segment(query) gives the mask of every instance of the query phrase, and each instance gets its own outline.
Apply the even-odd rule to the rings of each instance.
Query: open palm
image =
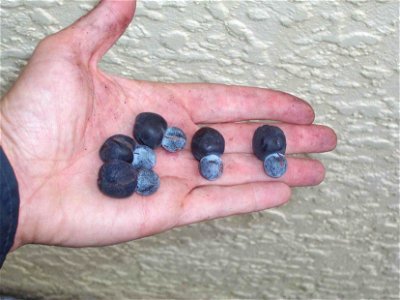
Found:
[[[270,178],[263,172],[262,163],[251,154],[251,139],[258,123],[236,123],[245,120],[264,119],[277,120],[287,136],[287,153],[327,152],[336,146],[336,136],[332,130],[323,126],[311,125],[315,115],[308,103],[288,94],[267,89],[211,84],[170,84],[131,80],[103,73],[97,66],[100,59],[119,37],[131,21],[135,7],[135,1],[102,1],[94,10],[63,31],[48,37],[40,43],[22,74],[1,102],[2,130],[1,144],[12,164],[20,186],[20,216],[14,249],[26,243],[38,243],[79,247],[113,244],[146,236],[178,226],[209,219],[265,209],[285,203],[290,198],[290,186],[304,186],[319,184],[324,178],[324,167],[316,160],[288,158],[288,172],[278,180]],[[198,174],[198,163],[192,156],[188,148],[178,153],[167,153],[161,149],[157,150],[157,164],[155,168],[161,179],[161,185],[157,193],[149,197],[142,197],[136,194],[126,199],[118,200],[104,196],[98,189],[96,182],[101,161],[97,152],[105,139],[112,135],[120,133],[132,136],[133,123],[136,115],[145,111],[160,113],[170,125],[182,128],[190,139],[200,124],[210,124],[225,136],[224,175],[215,182],[206,181]]]

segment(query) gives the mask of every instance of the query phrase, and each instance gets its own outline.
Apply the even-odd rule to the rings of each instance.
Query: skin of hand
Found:
[[[123,33],[133,17],[136,5],[135,1],[101,1],[90,13],[63,30],[47,37],[39,43],[23,72],[1,101],[1,144],[12,165],[19,183],[20,197],[20,211],[17,232],[12,250],[30,243],[77,247],[110,245],[152,235],[175,227],[220,217],[257,211],[281,205],[288,201],[292,187],[317,185],[323,180],[325,171],[320,161],[301,158],[288,158],[288,169],[285,175],[278,179],[269,178],[263,171],[262,162],[256,159],[251,150],[252,135],[260,124],[237,121],[266,119],[279,121],[278,125],[284,130],[287,141],[287,153],[315,153],[333,150],[336,145],[336,136],[333,130],[325,126],[313,125],[314,113],[309,104],[289,94],[262,88],[197,83],[171,84],[133,80],[104,73],[98,66],[99,60]],[[131,136],[135,115],[145,111],[156,112],[162,115],[170,125],[182,128],[190,139],[200,124],[208,124],[222,133],[226,142],[223,177],[214,182],[205,181],[198,173],[198,163],[191,154],[189,147],[178,153],[169,153],[157,148],[157,164],[155,168],[161,179],[161,186],[157,193],[149,197],[142,197],[136,194],[126,199],[112,199],[102,194],[96,185],[98,172],[102,163],[98,152],[101,145],[109,136],[120,133]]]

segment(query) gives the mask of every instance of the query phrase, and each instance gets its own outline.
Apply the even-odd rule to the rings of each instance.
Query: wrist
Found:
[[[0,166],[1,164],[0,173],[0,269],[7,255],[14,243],[18,221],[19,209],[19,196],[18,185],[14,171],[2,147],[0,147]]]
[[[4,131],[4,127],[3,126],[5,122],[3,116],[1,116],[2,124],[0,132],[1,139],[0,146],[10,166],[11,171],[15,178],[17,186],[18,200],[19,203],[17,209],[17,224],[13,242],[10,251],[11,252],[24,245],[28,243],[29,239],[26,234],[25,225],[26,216],[24,208],[25,199],[29,198],[27,185],[27,181],[24,175],[23,169],[19,162],[18,158],[18,154],[16,148],[11,140]]]

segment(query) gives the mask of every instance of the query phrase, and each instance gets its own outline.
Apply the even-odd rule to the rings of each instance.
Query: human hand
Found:
[[[105,1],[69,27],[41,41],[19,78],[1,102],[1,144],[13,167],[19,183],[20,195],[20,213],[14,249],[28,243],[35,243],[76,247],[108,245],[136,239],[187,224],[237,214],[258,211],[286,203],[291,195],[290,187],[317,185],[324,179],[324,167],[318,160],[289,158],[287,174],[278,179],[269,178],[263,171],[262,163],[252,154],[251,141],[253,133],[260,124],[235,122],[247,120],[266,119],[279,121],[287,139],[287,153],[305,153],[329,151],[336,146],[336,134],[325,126],[311,125],[314,119],[314,112],[306,102],[286,93],[260,88],[197,83],[183,84],[169,84],[127,79],[105,73],[98,68],[98,62],[124,31],[134,14],[135,1]],[[145,198],[135,194],[128,199],[116,200],[103,195],[96,184],[101,161],[98,152],[101,145],[109,136],[119,133],[131,136],[135,115],[145,111],[160,113],[170,125],[182,128],[190,139],[200,124],[206,123],[220,131],[226,139],[223,176],[215,182],[206,181],[198,173],[198,163],[187,148],[179,153],[168,153],[157,149],[157,164],[155,168],[161,179],[161,186],[156,194]]]

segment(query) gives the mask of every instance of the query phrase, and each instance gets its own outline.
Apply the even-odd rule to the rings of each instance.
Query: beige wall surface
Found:
[[[0,273],[0,292],[34,298],[74,299],[199,298],[259,298],[380,299],[399,298],[399,142],[398,1],[143,1],[139,0],[135,19],[125,34],[103,60],[102,67],[111,72],[138,79],[175,82],[214,82],[275,88],[292,93],[309,100],[316,110],[316,122],[332,126],[338,133],[338,146],[335,152],[311,156],[322,159],[327,169],[326,181],[318,187],[295,189],[290,203],[277,209],[196,224],[133,242],[105,248],[69,249],[32,245],[18,250],[10,255]],[[2,0],[1,8],[1,95],[5,93],[20,72],[39,40],[69,24],[94,6],[95,1],[26,1]]]

